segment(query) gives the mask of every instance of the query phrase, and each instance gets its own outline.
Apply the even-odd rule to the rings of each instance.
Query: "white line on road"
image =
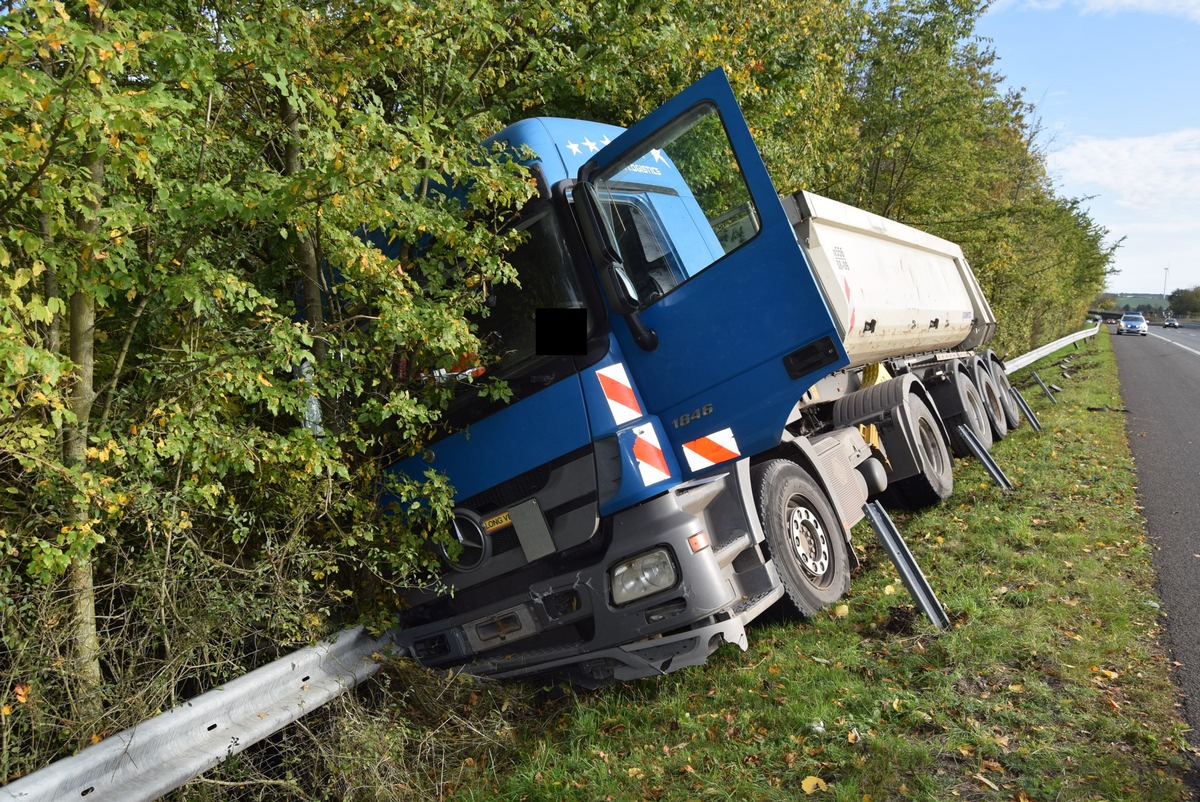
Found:
[[[1191,348],[1173,340],[1154,333],[1150,331],[1150,335],[1159,339],[1177,346],[1200,357],[1200,350],[1198,350]]]

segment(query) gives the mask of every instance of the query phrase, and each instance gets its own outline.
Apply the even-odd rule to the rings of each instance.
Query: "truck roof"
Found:
[[[623,132],[622,128],[601,123],[554,117],[540,117],[519,121],[506,127],[485,141],[488,148],[497,143],[505,143],[507,147],[515,151],[525,145],[533,150],[541,164],[547,184],[551,186],[563,179],[573,179],[578,173],[580,167],[593,155]]]

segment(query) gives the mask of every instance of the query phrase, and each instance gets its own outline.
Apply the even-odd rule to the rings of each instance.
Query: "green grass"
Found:
[[[862,565],[843,604],[808,622],[778,620],[753,627],[749,652],[726,646],[703,667],[591,692],[560,689],[555,693],[483,681],[437,677],[400,662],[383,673],[392,690],[371,706],[346,700],[330,727],[337,738],[314,737],[329,753],[326,776],[359,777],[354,788],[324,785],[333,798],[495,800],[927,800],[1171,800],[1188,798],[1181,777],[1193,759],[1163,652],[1150,553],[1134,490],[1135,476],[1120,413],[1088,409],[1121,408],[1113,356],[1104,332],[1097,343],[1074,352],[1070,380],[1051,367],[1034,367],[1065,389],[1051,405],[1025,372],[1015,377],[1045,428],[1036,434],[1026,422],[992,451],[1016,487],[1006,494],[975,461],[957,461],[953,498],[920,514],[896,515],[896,521],[954,625],[939,632],[914,607],[896,572],[865,523],[854,532]]]

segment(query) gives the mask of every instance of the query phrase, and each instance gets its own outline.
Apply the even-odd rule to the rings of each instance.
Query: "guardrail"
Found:
[[[343,631],[332,639],[298,651],[199,696],[175,708],[1,787],[0,802],[60,802],[77,799],[89,802],[149,802],[181,786],[233,754],[238,753],[374,675],[381,665],[374,655],[391,647],[391,637],[373,639],[360,628]],[[1005,362],[1005,372],[1009,375],[1064,347],[1098,333],[1099,324],[1094,329],[1080,331]]]
[[[1086,338],[1094,336],[1098,333],[1101,324],[1097,324],[1093,329],[1086,329],[1064,337],[1012,359],[1004,361],[1005,373],[1011,374],[1067,346]]]
[[[381,663],[374,655],[389,648],[391,638],[374,639],[360,628],[343,631],[330,640],[300,650],[209,691],[185,703],[0,788],[0,802],[64,802],[69,799],[90,802],[139,802],[157,799],[237,753],[262,740],[378,672]]]

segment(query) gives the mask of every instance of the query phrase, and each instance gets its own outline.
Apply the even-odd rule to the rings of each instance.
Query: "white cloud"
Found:
[[[1094,221],[1108,229],[1110,242],[1122,240],[1114,266],[1120,273],[1108,282],[1111,290],[1133,292],[1160,292],[1169,267],[1170,288],[1200,286],[1200,239],[1196,223],[1200,216],[1200,128],[1181,130],[1153,136],[1113,138],[1077,137],[1048,155],[1048,164],[1064,195],[1090,197],[1086,204]]]
[[[1103,13],[1110,14],[1122,11],[1136,11],[1161,15],[1182,17],[1200,21],[1200,2],[1196,0],[1076,0],[1072,3],[1086,13]]]
[[[1050,170],[1066,186],[1082,188],[1084,192],[1105,195],[1118,205],[1144,210],[1158,208],[1167,213],[1184,213],[1183,207],[1200,206],[1200,128],[1182,130],[1153,136],[1106,139],[1091,137],[1078,137],[1062,148],[1047,155]]]
[[[993,9],[1009,9],[1020,8],[1040,10],[1055,10],[1063,8],[1076,8],[1082,13],[1113,14],[1124,11],[1130,11],[1178,17],[1200,22],[1200,0],[998,0],[989,6]]]

